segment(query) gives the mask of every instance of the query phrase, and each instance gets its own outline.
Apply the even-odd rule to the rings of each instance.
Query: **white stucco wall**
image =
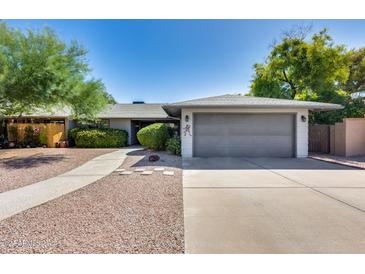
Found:
[[[131,121],[130,119],[116,118],[111,118],[110,121],[110,128],[122,129],[127,131],[128,133],[128,144],[131,144]]]
[[[192,157],[193,149],[193,113],[197,113],[201,112],[208,113],[206,112],[223,113],[296,113],[296,157],[308,157],[308,109],[249,109],[245,108],[243,109],[235,108],[237,109],[229,108],[225,109],[225,108],[184,108],[181,114],[181,131],[182,153],[182,157]],[[190,134],[184,131],[187,124],[190,126]],[[300,119],[303,114],[307,119],[305,123]],[[189,122],[185,122],[185,116],[189,114]]]

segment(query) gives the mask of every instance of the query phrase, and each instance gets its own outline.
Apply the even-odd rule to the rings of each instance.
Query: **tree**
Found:
[[[44,28],[38,32],[28,29],[25,33],[18,29],[11,28],[5,23],[0,23],[0,116],[19,116],[41,110],[51,111],[58,108],[70,107],[74,119],[95,119],[96,114],[102,110],[109,103],[114,103],[113,98],[107,93],[101,80],[97,80],[90,77],[90,69],[86,59],[87,51],[75,41],[68,44],[60,40],[50,28]]]
[[[357,50],[352,50],[350,53],[350,62],[351,62],[349,75],[348,79],[344,88],[347,92],[352,93],[363,91],[365,91],[365,48],[361,48]]]
[[[363,117],[365,110],[365,104],[360,100],[353,100],[348,92],[344,88],[348,82],[350,74],[350,67],[353,62],[351,58],[351,53],[347,51],[345,46],[341,45],[335,45],[332,39],[328,34],[327,29],[321,31],[313,35],[309,41],[306,40],[306,34],[292,32],[286,33],[279,44],[274,45],[265,63],[254,65],[255,72],[251,86],[250,95],[266,97],[317,101],[341,104],[345,106],[345,109],[327,113],[314,113],[311,117],[311,122],[330,123],[340,121],[345,117]]]

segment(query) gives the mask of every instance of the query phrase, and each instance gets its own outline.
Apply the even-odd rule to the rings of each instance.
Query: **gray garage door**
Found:
[[[194,114],[193,145],[193,153],[195,157],[293,157],[295,152],[294,133],[294,123],[295,119],[293,114],[240,114],[204,113]]]

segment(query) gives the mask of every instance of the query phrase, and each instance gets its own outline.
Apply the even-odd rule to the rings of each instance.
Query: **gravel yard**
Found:
[[[46,148],[31,148],[27,149],[0,150],[0,193],[21,187],[59,175],[73,169],[94,158],[100,155],[114,151],[116,149],[89,149],[67,148],[62,149]]]
[[[174,171],[175,176],[164,176],[161,171],[155,171],[150,175],[142,175],[136,172],[130,175],[120,175],[116,172],[86,187],[40,206],[26,211],[0,222],[0,253],[183,253],[184,247],[182,182],[181,158],[161,152],[157,154],[161,157],[160,161],[151,163],[147,160],[150,152],[144,151],[135,151],[130,154],[121,167],[127,170],[133,170],[137,168],[145,168],[152,171],[156,167],[164,167],[168,171]]]

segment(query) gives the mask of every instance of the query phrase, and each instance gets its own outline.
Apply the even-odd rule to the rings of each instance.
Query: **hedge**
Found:
[[[107,148],[122,147],[127,146],[128,140],[128,135],[127,131],[118,129],[112,129],[106,128],[108,129],[75,129],[71,132],[70,130],[70,137],[75,140],[76,147],[85,148]]]
[[[145,127],[141,129],[137,132],[137,138],[140,143],[144,146],[151,149],[158,150],[163,150],[165,147],[166,142],[169,137],[170,137],[169,133],[168,126],[162,123],[156,123]]]

